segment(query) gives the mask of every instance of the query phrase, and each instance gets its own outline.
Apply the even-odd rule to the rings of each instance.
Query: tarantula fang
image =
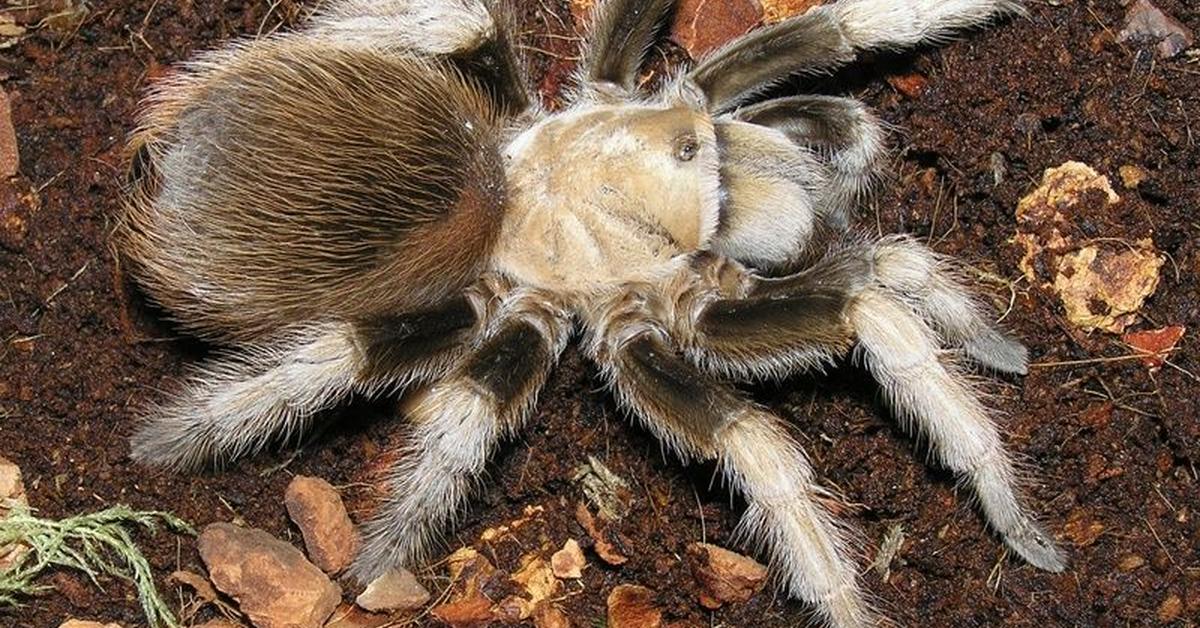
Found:
[[[411,406],[411,443],[389,470],[387,500],[366,527],[365,543],[351,574],[364,581],[425,557],[440,531],[454,524],[498,442],[521,428],[545,379],[576,329],[619,403],[682,458],[717,460],[727,480],[748,501],[741,531],[762,543],[786,592],[812,605],[829,626],[870,625],[882,620],[865,601],[843,529],[819,502],[823,492],[801,448],[771,415],[730,384],[820,368],[852,351],[879,383],[889,405],[974,492],[985,519],[1009,547],[1037,568],[1060,572],[1066,560],[1022,502],[1013,465],[986,410],[953,358],[958,355],[994,372],[1025,373],[1026,350],[991,324],[948,261],[907,237],[870,238],[848,234],[849,217],[877,177],[883,144],[879,121],[855,99],[824,96],[758,97],[788,75],[831,71],[866,51],[914,46],[1021,9],[1007,0],[839,0],[734,40],[648,94],[639,92],[637,74],[673,1],[603,0],[597,4],[568,107],[548,112],[531,93],[506,12],[486,0],[334,0],[300,29],[203,54],[154,87],[132,141],[129,201],[114,240],[137,281],[183,327],[227,350],[199,370],[179,396],[154,409],[133,439],[134,459],[181,470],[227,461],[306,429],[322,411],[357,395],[381,395],[424,384]]]

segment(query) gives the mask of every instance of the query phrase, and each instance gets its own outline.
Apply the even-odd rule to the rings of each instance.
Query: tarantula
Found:
[[[989,321],[949,262],[911,238],[850,236],[848,220],[875,178],[883,149],[880,123],[854,99],[811,95],[752,101],[786,76],[833,70],[866,51],[914,46],[1021,9],[1007,0],[840,0],[736,39],[645,94],[637,82],[645,54],[674,4],[671,0],[602,0],[596,6],[567,108],[546,112],[532,94],[505,12],[488,0],[335,0],[296,32],[233,44],[192,61],[154,88],[132,142],[129,203],[114,237],[134,276],[182,327],[228,350],[197,372],[182,395],[156,408],[132,440],[135,460],[179,469],[229,461],[308,427],[319,413],[355,395],[380,395],[424,384],[411,407],[412,443],[387,473],[388,497],[370,523],[352,575],[363,581],[423,558],[441,530],[453,524],[499,441],[522,427],[544,382],[575,330],[621,405],[684,460],[713,459],[748,503],[741,531],[763,543],[783,586],[835,626],[869,625],[880,619],[865,602],[842,528],[819,502],[824,493],[802,451],[772,415],[731,384],[821,368],[852,352],[878,381],[890,406],[971,487],[990,526],[1017,554],[1041,569],[1061,571],[1065,557],[1025,508],[1000,436],[954,357],[1003,373],[1025,373],[1027,351]]]

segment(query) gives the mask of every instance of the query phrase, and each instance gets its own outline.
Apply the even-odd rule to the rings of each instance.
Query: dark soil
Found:
[[[1065,626],[1194,625],[1200,614],[1200,360],[1195,348],[1199,325],[1200,65],[1182,58],[1165,62],[1113,41],[1125,11],[1116,0],[1031,2],[1031,13],[936,50],[869,60],[831,79],[799,87],[860,96],[894,126],[895,176],[860,222],[866,230],[909,231],[995,277],[1018,278],[1014,208],[1046,169],[1071,159],[1088,163],[1117,182],[1120,165],[1139,164],[1151,174],[1141,191],[1120,190],[1130,231],[1152,225],[1156,246],[1172,257],[1140,326],[1187,325],[1188,331],[1171,365],[1153,374],[1137,360],[1094,361],[1130,353],[1113,336],[1083,334],[1068,325],[1054,296],[1023,283],[980,282],[1007,316],[1006,324],[1027,342],[1037,365],[1028,377],[992,385],[1010,447],[1028,462],[1033,503],[1072,554],[1072,568],[1060,575],[1044,574],[1008,556],[948,474],[931,468],[880,405],[868,377],[851,367],[758,389],[755,396],[787,418],[824,480],[846,496],[846,515],[863,533],[868,561],[888,529],[901,523],[906,537],[886,582],[872,569],[863,581],[904,626]],[[120,204],[123,145],[144,87],[166,66],[202,49],[295,20],[300,9],[290,1],[100,0],[77,29],[56,33],[46,28],[0,54],[0,80],[10,99],[22,160],[19,177],[6,185],[0,211],[26,219],[26,234],[4,233],[0,258],[0,453],[23,467],[33,507],[54,518],[117,504],[172,511],[197,524],[235,519],[299,542],[284,512],[283,491],[293,474],[318,475],[345,487],[353,507],[369,490],[358,483],[377,448],[403,427],[401,421],[378,421],[391,404],[359,405],[333,416],[332,428],[304,445],[199,475],[166,475],[131,465],[127,440],[140,408],[163,393],[205,350],[167,326],[127,284],[108,249],[108,234]],[[591,568],[560,604],[579,626],[603,625],[606,594],[619,583],[653,587],[668,619],[715,626],[793,626],[808,617],[803,605],[764,592],[747,604],[709,613],[695,603],[695,586],[681,557],[687,544],[702,538],[728,546],[741,506],[718,484],[711,487],[712,466],[682,467],[619,412],[577,350],[568,351],[528,429],[496,459],[484,493],[448,542],[473,544],[482,530],[514,519],[530,504],[546,508],[542,523],[490,549],[499,567],[512,571],[519,556],[543,543],[587,538],[572,516],[582,494],[570,475],[591,454],[634,486],[633,510],[620,524],[629,564],[607,569],[590,553]],[[60,589],[0,615],[0,625],[51,627],[71,616],[143,624],[131,587],[106,579],[102,593],[75,573],[61,573],[46,580]],[[573,43],[554,36],[570,34],[570,15],[563,1],[530,2],[523,29],[542,70],[561,78]],[[160,582],[176,568],[203,571],[191,538],[143,537]],[[1154,0],[1198,33],[1200,14],[1189,0]],[[885,79],[916,74],[928,80],[923,92],[907,96]],[[991,164],[997,152],[1009,164],[1007,177],[995,184]],[[41,208],[13,199],[33,189]]]

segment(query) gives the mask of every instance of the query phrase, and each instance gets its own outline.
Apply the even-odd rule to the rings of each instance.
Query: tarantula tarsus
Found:
[[[231,460],[308,427],[318,413],[354,395],[377,395],[427,383],[411,408],[412,443],[388,473],[389,496],[367,530],[352,574],[362,581],[423,558],[439,532],[453,523],[500,439],[521,428],[544,381],[575,330],[621,404],[684,459],[713,459],[747,502],[742,531],[762,542],[785,590],[812,605],[829,625],[856,626],[877,621],[860,590],[842,529],[820,503],[821,489],[801,449],[772,416],[731,384],[818,369],[855,350],[898,415],[929,441],[942,463],[971,485],[988,523],[1015,552],[1043,570],[1063,570],[1064,557],[1021,502],[1012,463],[987,412],[952,358],[961,355],[995,372],[1024,373],[1027,351],[990,323],[947,261],[910,238],[849,236],[848,218],[878,172],[881,126],[861,103],[844,97],[794,96],[747,103],[790,74],[830,71],[865,51],[913,46],[1021,9],[1007,0],[839,0],[737,39],[667,80],[655,93],[641,93],[637,80],[644,56],[673,5],[672,0],[605,0],[597,4],[567,108],[546,112],[532,95],[504,12],[486,0],[335,0],[296,32],[236,44],[201,56],[155,86],[132,142],[131,193],[115,241],[145,290],[187,329],[229,350],[199,371],[182,395],[155,409],[133,440],[134,459],[183,469]]]

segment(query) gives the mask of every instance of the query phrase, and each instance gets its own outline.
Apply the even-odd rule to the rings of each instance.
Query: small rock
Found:
[[[218,589],[238,600],[241,609],[258,628],[289,628],[297,626],[320,626],[330,616],[341,600],[340,589],[318,568],[307,560],[299,550],[261,530],[240,528],[229,523],[214,523],[202,530],[198,543],[200,554],[208,569],[212,580]]]
[[[646,587],[634,585],[617,585],[607,598],[607,628],[659,628],[663,625],[662,611],[653,605],[654,592]]]
[[[894,75],[886,77],[886,81],[895,89],[909,99],[916,99],[923,93],[928,84],[928,80],[925,76],[915,73],[901,75]]]
[[[1180,616],[1183,606],[1182,598],[1175,594],[1171,594],[1161,603],[1157,611],[1157,617],[1161,623],[1170,623]]]
[[[698,596],[702,605],[710,609],[719,608],[727,603],[744,603],[763,588],[769,574],[765,566],[747,557],[714,545],[703,543],[692,543],[687,548],[686,557],[693,575],[701,587]]]
[[[1146,560],[1141,556],[1134,554],[1129,554],[1121,559],[1118,564],[1118,569],[1123,572],[1129,572],[1138,569],[1146,564]]]
[[[754,0],[726,0],[722,2],[709,2],[705,0],[682,0],[678,4],[671,30],[671,39],[683,47],[693,59],[699,59],[728,42],[746,33],[762,21],[763,15],[762,7]]]
[[[1137,243],[1140,248],[1116,249],[1087,246],[1061,257],[1053,287],[1062,300],[1069,321],[1087,331],[1098,329],[1119,334],[1137,319],[1137,314],[1146,300],[1157,288],[1161,268],[1166,261],[1153,252],[1152,243],[1143,241]]]
[[[23,248],[28,231],[30,218],[40,209],[40,198],[30,183],[22,177],[18,176],[10,179],[0,178],[0,247],[18,252]]]
[[[573,539],[568,539],[562,548],[551,556],[551,563],[554,575],[562,579],[576,579],[582,577],[582,568],[587,564],[578,542]]]
[[[1016,214],[1019,229],[1014,240],[1025,248],[1019,267],[1029,280],[1044,288],[1051,288],[1057,293],[1070,321],[1085,330],[1099,329],[1118,334],[1137,319],[1137,312],[1157,287],[1160,270],[1165,261],[1157,252],[1149,236],[1135,241],[1122,232],[1107,238],[1102,232],[1082,244],[1074,241],[1077,236],[1106,223],[1112,207],[1120,201],[1107,179],[1085,164],[1068,161],[1059,167],[1047,169],[1040,186],[1020,201]]]
[[[763,21],[767,24],[773,24],[804,13],[814,7],[825,3],[825,0],[761,0],[763,12]]]
[[[383,611],[420,609],[430,598],[430,593],[416,580],[416,576],[407,569],[393,569],[373,580],[354,602],[364,609],[376,612]]]
[[[399,567],[390,571],[372,581],[354,602],[363,609],[375,612],[417,609],[425,605],[430,599],[430,593],[420,584],[412,573]]]
[[[0,179],[7,179],[15,176],[19,169],[19,159],[18,146],[14,127],[11,117],[11,106],[6,92],[0,87]]]
[[[28,504],[20,469],[16,464],[0,456],[0,519],[6,518],[12,506],[27,506]],[[0,571],[4,571],[16,564],[28,552],[28,547],[23,544],[0,545]]]
[[[498,572],[487,558],[471,547],[463,547],[451,554],[447,559],[448,568],[452,583],[462,588],[468,583],[491,579]]]
[[[1192,32],[1176,19],[1167,15],[1148,0],[1136,0],[1127,13],[1125,25],[1118,35],[1117,41],[1156,42],[1158,56],[1165,59],[1174,57],[1195,44],[1195,38]]]
[[[122,628],[121,624],[113,623],[104,623],[93,621],[89,621],[73,619],[69,619],[60,625],[59,628]]]
[[[301,530],[309,556],[313,563],[329,574],[335,574],[346,568],[354,558],[359,542],[359,534],[349,517],[338,491],[324,479],[297,475],[290,483],[285,493],[285,504],[290,517]]]
[[[535,628],[571,628],[571,623],[569,619],[563,611],[557,607],[551,604],[544,604],[539,606],[533,617],[533,621]]]
[[[391,617],[385,614],[370,613],[354,605],[342,603],[333,613],[322,628],[377,628],[394,623]]]
[[[1152,370],[1160,369],[1163,365],[1166,358],[1175,347],[1186,331],[1185,327],[1176,325],[1160,329],[1126,333],[1122,336],[1122,340],[1137,351],[1147,355],[1142,360],[1143,364]]]
[[[1086,547],[1095,543],[1105,529],[1104,525],[1093,517],[1088,511],[1082,508],[1077,508],[1071,512],[1066,523],[1063,528],[1064,535],[1068,538],[1078,547]]]
[[[1143,168],[1139,166],[1127,164],[1119,167],[1118,172],[1124,188],[1132,190],[1136,190],[1144,182],[1149,178],[1149,173]]]
[[[547,561],[535,555],[529,555],[522,558],[522,565],[518,571],[512,575],[512,580],[521,586],[524,591],[529,597],[529,606],[531,610],[544,600],[556,597],[559,590],[560,584]],[[524,618],[529,616],[531,612],[526,614]]]
[[[429,613],[437,619],[456,628],[471,628],[489,625],[494,617],[492,611],[492,602],[477,589],[468,594],[457,598],[448,603],[434,607]]]

